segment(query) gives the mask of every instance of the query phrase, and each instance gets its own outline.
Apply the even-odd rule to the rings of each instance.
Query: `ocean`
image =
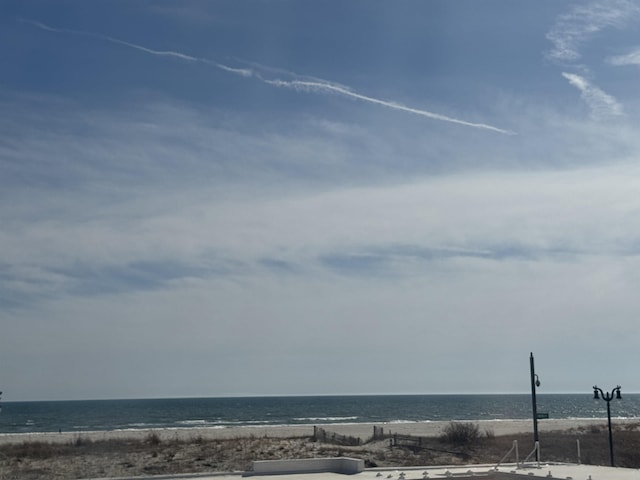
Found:
[[[267,426],[307,424],[314,425],[348,423],[393,423],[412,422],[528,419],[532,416],[531,397],[527,394],[507,394],[503,395],[378,395],[356,396],[316,396],[205,398],[67,401],[5,402],[0,413],[0,433],[72,432],[161,428],[167,429],[199,427],[218,428],[250,426]],[[606,418],[606,404],[603,400],[595,401],[589,393],[581,394],[537,394],[538,413],[547,413],[550,419]],[[640,394],[623,394],[623,400],[613,400],[611,404],[612,418],[640,418]]]

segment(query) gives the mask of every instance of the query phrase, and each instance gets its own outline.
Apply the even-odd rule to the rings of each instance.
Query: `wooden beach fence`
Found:
[[[319,442],[345,446],[357,446],[362,444],[362,440],[358,437],[348,436],[329,431],[321,427],[314,426],[314,436],[313,434],[314,441]]]
[[[388,439],[391,447],[406,447],[416,449],[420,449],[427,445],[428,438],[423,437],[393,433],[385,433],[384,428],[379,426],[373,426],[373,434],[372,441]]]
[[[403,447],[415,450],[427,449],[436,450],[432,447],[433,439],[428,437],[424,437],[402,434],[392,433],[384,430],[384,428],[379,426],[373,426],[373,436],[365,442],[359,437],[348,436],[333,432],[318,426],[314,426],[313,440],[319,442],[347,446],[358,446],[368,442],[389,439],[389,447]],[[452,453],[459,454],[459,452],[447,452]]]
[[[427,446],[428,439],[423,437],[417,436],[397,434],[393,434],[391,437],[391,446],[398,447],[405,447],[415,449],[421,449]]]
[[[447,453],[465,458],[469,458],[469,453],[462,451],[448,450],[440,448],[434,448],[434,439],[431,437],[425,437],[393,433],[385,433],[381,427],[377,427],[378,429],[374,428],[374,440],[389,438],[389,443],[391,448],[396,447],[412,449],[413,451],[426,450],[437,452]]]

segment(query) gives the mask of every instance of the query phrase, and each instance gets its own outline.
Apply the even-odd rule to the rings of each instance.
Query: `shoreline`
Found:
[[[157,435],[161,440],[222,439],[249,437],[262,437],[277,438],[313,436],[315,426],[343,435],[357,437],[365,440],[373,436],[373,427],[382,427],[386,432],[409,435],[429,437],[437,437],[451,421],[409,422],[396,423],[390,422],[368,423],[308,424],[261,426],[205,427],[182,427],[94,431],[42,432],[18,433],[0,433],[0,444],[30,442],[70,443],[82,438],[93,442],[118,439],[143,440],[151,434]],[[496,436],[515,435],[533,431],[532,420],[514,419],[502,419],[500,420],[476,420],[454,421],[460,423],[473,423],[478,425],[481,433],[489,432]],[[545,419],[537,421],[539,433],[554,431],[565,431],[596,426],[606,428],[606,417],[595,419]],[[634,418],[611,419],[615,426],[634,424],[640,424],[640,419]]]

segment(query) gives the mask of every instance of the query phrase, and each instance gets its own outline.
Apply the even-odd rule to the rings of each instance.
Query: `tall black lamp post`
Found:
[[[615,466],[614,463],[614,457],[613,444],[612,431],[611,416],[610,403],[614,398],[620,400],[621,398],[621,388],[618,384],[611,392],[603,392],[603,390],[596,386],[593,386],[594,394],[594,400],[597,400],[601,398],[607,403],[608,433],[609,433],[609,444],[611,467]]]
[[[537,410],[536,389],[541,384],[537,374],[535,374],[534,361],[533,353],[531,351],[530,358],[530,364],[531,386],[532,410],[533,421],[534,443],[535,446],[539,440],[538,429],[538,415]],[[536,461],[539,461],[539,454],[536,448]]]

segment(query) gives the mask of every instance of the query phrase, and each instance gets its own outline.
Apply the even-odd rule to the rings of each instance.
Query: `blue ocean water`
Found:
[[[75,432],[129,429],[208,427],[221,428],[233,426],[310,424],[314,425],[340,423],[390,423],[460,420],[502,420],[531,418],[531,397],[527,394],[504,395],[396,395],[206,398],[116,400],[17,402],[4,402],[0,418],[0,433],[17,433],[71,431]],[[537,394],[538,412],[548,413],[550,419],[585,418],[606,418],[606,402],[594,401],[590,394]],[[612,416],[623,418],[640,417],[640,394],[625,394],[622,400],[612,402]]]

